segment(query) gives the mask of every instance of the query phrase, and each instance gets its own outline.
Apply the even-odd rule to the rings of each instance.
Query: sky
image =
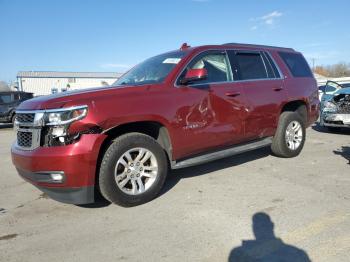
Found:
[[[192,46],[232,42],[271,45],[290,47],[302,52],[311,65],[325,65],[340,62],[350,63],[350,41],[349,18],[350,0],[321,1],[305,0],[286,1],[282,0],[247,0],[243,1],[217,0],[84,0],[0,0],[0,80],[11,81],[15,80],[18,71],[72,71],[105,72],[123,72],[132,66],[151,56],[179,48],[185,42]]]

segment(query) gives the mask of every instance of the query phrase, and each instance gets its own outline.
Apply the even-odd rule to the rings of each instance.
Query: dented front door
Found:
[[[244,140],[244,122],[243,120],[245,116],[243,96],[240,95],[241,89],[239,84],[227,83],[217,83],[213,84],[209,84],[192,87],[183,87],[176,90],[182,95],[177,95],[179,104],[182,104],[181,101],[186,101],[186,105],[181,106],[176,113],[177,125],[181,132],[177,132],[177,141],[180,145],[174,153],[175,158],[180,158],[223,146],[222,147],[241,142]]]

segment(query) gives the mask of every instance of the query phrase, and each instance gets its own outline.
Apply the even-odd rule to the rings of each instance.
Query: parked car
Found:
[[[16,109],[20,103],[26,100],[33,98],[33,94],[31,93],[12,91],[7,91],[5,92],[0,92],[0,123],[9,123],[14,122],[15,112]]]
[[[93,202],[96,189],[108,200],[123,206],[134,206],[150,201],[159,193],[166,179],[168,170],[187,167],[267,146],[271,146],[272,151],[276,156],[288,158],[297,156],[304,146],[306,129],[319,117],[318,87],[312,73],[302,54],[290,48],[286,48],[241,44],[231,44],[191,47],[184,44],[181,49],[153,57],[139,64],[125,74],[111,87],[67,92],[33,99],[21,104],[17,111],[17,139],[12,148],[12,160],[20,175],[54,199],[67,203],[82,204]]]
[[[321,109],[320,120],[320,125],[327,127],[331,131],[336,131],[340,128],[345,127],[350,127],[350,83],[340,84],[336,82],[332,81],[328,81],[324,88],[322,97],[320,111]]]

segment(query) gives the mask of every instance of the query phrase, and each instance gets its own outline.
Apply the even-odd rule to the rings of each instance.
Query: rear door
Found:
[[[250,140],[273,135],[277,126],[280,109],[281,101],[284,101],[287,95],[284,87],[284,83],[276,64],[267,52],[246,50],[229,50],[228,52],[232,69],[237,76],[241,84],[243,93],[246,99],[246,109],[247,115],[245,121],[245,138]]]

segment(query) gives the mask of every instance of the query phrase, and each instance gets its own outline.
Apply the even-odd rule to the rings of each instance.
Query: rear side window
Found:
[[[294,77],[313,77],[312,73],[306,61],[302,55],[297,53],[296,53],[279,52],[279,54],[287,66]]]
[[[268,78],[268,76],[264,62],[262,57],[260,53],[246,52],[237,52],[235,56],[235,60],[237,65],[237,72],[239,76],[240,80],[262,79]]]

